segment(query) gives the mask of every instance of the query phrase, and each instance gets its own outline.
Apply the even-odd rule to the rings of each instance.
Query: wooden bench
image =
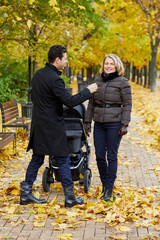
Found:
[[[11,132],[7,133],[0,133],[0,149],[1,149],[7,145],[12,141],[13,141],[13,150],[15,153],[16,155],[16,133],[12,133]]]
[[[31,124],[31,119],[26,118],[19,118],[19,114],[17,101],[16,100],[12,100],[14,101],[11,101],[4,103],[0,105],[2,114],[2,128],[2,132],[4,132],[3,130],[6,130],[6,128],[25,128],[28,133],[29,133],[30,128]]]

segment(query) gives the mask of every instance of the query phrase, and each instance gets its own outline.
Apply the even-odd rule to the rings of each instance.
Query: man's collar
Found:
[[[56,66],[50,63],[46,63],[46,67],[47,66],[54,70],[54,72],[55,70],[57,74],[60,75],[63,73],[57,69]]]

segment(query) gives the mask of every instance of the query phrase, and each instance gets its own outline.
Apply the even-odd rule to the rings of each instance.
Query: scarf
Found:
[[[113,79],[119,76],[117,71],[112,73],[107,74],[103,72],[102,72],[101,76],[102,78],[105,82]]]

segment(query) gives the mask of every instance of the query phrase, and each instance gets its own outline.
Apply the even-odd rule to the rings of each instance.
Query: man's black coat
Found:
[[[46,155],[50,155],[64,157],[68,157],[67,141],[64,122],[63,117],[63,104],[71,108],[77,105],[91,97],[89,89],[85,88],[79,93],[73,96],[65,89],[65,85],[63,80],[60,76],[60,73],[54,65],[47,63],[45,67],[37,71],[32,80],[32,91],[33,111],[31,129],[30,139],[29,144],[27,150],[32,149],[35,154]]]

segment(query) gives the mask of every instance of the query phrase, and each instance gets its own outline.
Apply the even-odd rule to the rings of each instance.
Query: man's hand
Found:
[[[127,128],[129,126],[122,124],[118,134],[120,135],[118,136],[123,136],[123,135],[127,134],[128,131]]]
[[[92,93],[96,92],[98,89],[98,85],[95,83],[92,84],[87,87],[90,91]]]
[[[85,130],[87,136],[89,137],[91,135],[89,135],[91,132],[91,123],[86,123]]]

